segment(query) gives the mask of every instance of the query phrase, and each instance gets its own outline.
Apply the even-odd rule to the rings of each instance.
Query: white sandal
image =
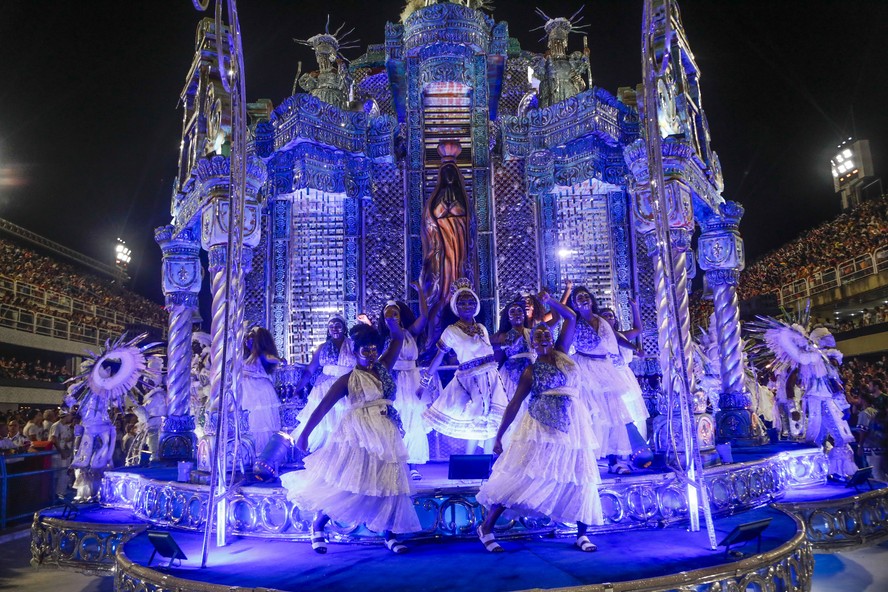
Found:
[[[398,541],[393,537],[384,541],[385,546],[391,551],[396,554],[403,554],[408,552],[408,547]]]
[[[587,535],[582,535],[577,538],[575,543],[578,548],[584,552],[593,552],[597,550],[597,546],[593,543],[590,540]]]
[[[485,547],[488,552],[495,553],[499,553],[504,551],[504,548],[498,544],[493,533],[484,534],[481,529],[483,528],[479,525],[477,529],[477,532],[479,539]]]
[[[318,533],[312,528],[310,531],[310,538],[311,546],[314,551],[319,554],[325,554],[327,551],[327,542],[323,533],[323,532]]]

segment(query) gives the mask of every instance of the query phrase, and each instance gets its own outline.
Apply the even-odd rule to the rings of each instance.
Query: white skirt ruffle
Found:
[[[583,522],[587,524],[601,524],[604,519],[597,485],[601,482],[597,461],[598,444],[592,425],[591,417],[582,401],[573,399],[569,413],[570,424],[566,433],[541,424],[528,414],[524,415],[508,447],[495,463],[490,479],[482,485],[476,497],[478,502],[489,507],[495,504],[501,504],[524,515],[544,515],[561,522]]]
[[[301,434],[302,430],[312,414],[338,377],[321,374],[317,378],[313,387],[308,396],[305,406],[296,417],[298,424],[290,434],[295,441]],[[344,398],[337,402],[314,429],[309,437],[309,450],[313,452],[324,446],[328,441],[330,434],[336,430],[346,409],[346,399]]]
[[[647,439],[647,420],[650,415],[644,400],[643,394],[637,378],[628,365],[617,367],[618,371],[625,376],[625,380],[629,387],[622,395],[623,401],[630,415],[642,438]]]
[[[280,401],[272,383],[267,378],[254,378],[244,374],[242,388],[242,408],[249,411],[248,423],[254,446],[256,457],[264,450],[265,446],[273,434],[281,429],[280,414]]]
[[[420,369],[397,370],[395,383],[397,388],[394,406],[400,416],[405,434],[404,441],[407,451],[408,463],[415,464],[423,464],[429,462],[429,446],[427,434],[430,430],[423,419],[423,414],[428,407],[428,388],[424,393],[423,399],[418,398],[416,394],[420,386]]]
[[[611,455],[629,455],[633,452],[626,428],[626,424],[633,423],[635,419],[627,406],[624,395],[640,389],[634,375],[631,379],[621,372],[608,358],[598,359],[576,354],[573,358],[580,374],[578,382],[581,396],[588,406],[594,419],[593,425],[597,439],[601,446],[600,454],[604,456]]]
[[[300,510],[312,512],[322,511],[335,520],[345,522],[362,522],[371,530],[378,532],[390,530],[399,533],[417,532],[421,527],[411,497],[410,481],[406,464],[407,452],[400,434],[392,421],[380,412],[380,407],[349,409],[342,417],[336,434],[322,447],[305,458],[305,470],[288,473],[281,476],[282,485],[287,489],[287,498],[295,503]]]
[[[495,436],[498,430],[507,401],[503,386],[495,364],[489,363],[463,373],[458,372],[443,390],[441,394],[423,415],[428,426],[442,434],[459,439],[486,440]]]

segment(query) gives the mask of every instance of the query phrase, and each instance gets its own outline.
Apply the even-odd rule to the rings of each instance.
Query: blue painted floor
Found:
[[[163,571],[174,576],[232,586],[263,587],[304,592],[319,590],[330,592],[354,590],[357,580],[363,592],[390,592],[395,589],[449,592],[464,590],[496,592],[534,588],[556,588],[642,579],[734,562],[722,550],[710,551],[706,532],[689,533],[683,526],[666,529],[612,533],[592,537],[600,551],[584,554],[576,548],[572,538],[503,541],[506,553],[490,555],[477,540],[412,543],[408,555],[394,555],[381,545],[330,545],[327,555],[315,554],[307,543],[261,540],[243,538],[226,547],[210,549],[209,569],[199,569],[201,537],[196,534],[174,533],[174,538],[188,557],[181,566]],[[762,539],[762,552],[777,548],[795,535],[795,523],[790,517],[769,507],[715,521],[718,541],[739,524],[765,518],[773,519]],[[125,545],[126,554],[132,561],[145,565],[153,549],[144,534]],[[757,549],[754,542],[741,549],[753,554]]]
[[[0,589],[22,592],[113,592],[113,577],[96,577],[47,569],[34,569],[29,565],[30,553],[29,548],[30,540],[28,529],[0,534]],[[812,591],[817,592],[885,592],[888,588],[888,542],[882,544],[853,551],[831,554],[815,554],[815,570]],[[388,590],[395,592],[406,589],[393,582]],[[372,549],[371,559],[378,556],[378,549]],[[462,566],[456,566],[452,571],[457,571]],[[410,556],[405,556],[393,559],[406,559]]]

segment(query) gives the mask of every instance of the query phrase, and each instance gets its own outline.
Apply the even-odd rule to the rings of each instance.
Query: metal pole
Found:
[[[238,443],[239,407],[236,392],[240,386],[243,306],[243,227],[245,204],[246,162],[246,119],[245,82],[239,24],[235,0],[227,1],[229,29],[228,35],[223,35],[222,0],[217,0],[215,7],[215,25],[217,60],[221,82],[232,99],[232,124],[228,230],[224,282],[220,289],[225,295],[220,311],[224,327],[221,359],[211,361],[221,369],[218,403],[219,418],[210,475],[208,513],[203,537],[201,566],[206,568],[209,542],[215,519],[218,545],[224,545],[227,525],[226,499],[229,487],[225,482],[227,452],[228,418],[229,408],[233,409],[235,438],[232,454],[232,480],[238,456]],[[195,6],[200,9],[206,8],[206,4],[195,1]]]
[[[664,198],[665,184],[663,169],[661,139],[658,121],[658,82],[666,77],[672,33],[671,18],[671,0],[659,1],[665,23],[664,37],[655,40],[654,0],[645,0],[644,6],[642,44],[642,67],[644,90],[643,118],[648,159],[648,172],[652,207],[654,215],[658,263],[662,269],[666,299],[663,322],[658,330],[667,332],[668,337],[660,341],[670,349],[661,353],[661,366],[666,359],[668,365],[663,367],[664,383],[670,402],[678,395],[686,468],[682,475],[680,459],[675,474],[688,483],[689,515],[692,531],[699,530],[698,498],[703,509],[711,550],[717,547],[707,491],[703,479],[703,466],[693,421],[690,373],[688,368],[686,355],[689,345],[681,326],[680,300],[676,292],[676,263],[671,245],[669,219]],[[658,41],[663,43],[662,61],[657,63],[655,45]]]

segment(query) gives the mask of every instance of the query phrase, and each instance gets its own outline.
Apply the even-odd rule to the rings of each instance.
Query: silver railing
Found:
[[[884,271],[888,271],[888,244],[871,252],[859,255],[842,262],[834,267],[827,267],[818,271],[807,277],[794,280],[781,286],[778,291],[778,297],[781,305],[789,304],[841,286]]]
[[[153,321],[149,321],[99,305],[89,303],[83,300],[41,288],[22,281],[0,276],[0,298],[11,303],[0,304],[0,326],[29,333],[77,342],[99,345],[112,336],[116,336],[123,332],[127,324],[143,324],[155,327],[165,332],[166,327]],[[98,322],[94,324],[78,323],[65,318],[65,314],[83,314],[95,318]]]

